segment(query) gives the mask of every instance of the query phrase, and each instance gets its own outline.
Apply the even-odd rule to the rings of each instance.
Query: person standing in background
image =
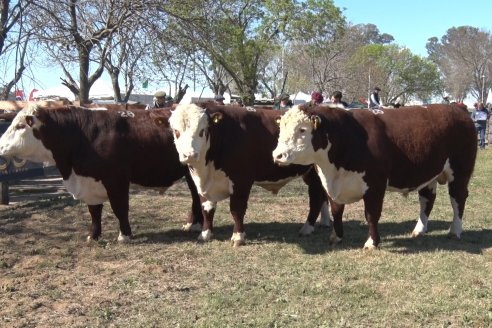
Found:
[[[479,102],[477,105],[476,109],[474,110],[472,114],[472,118],[475,124],[476,129],[480,136],[480,149],[485,149],[485,142],[487,122],[489,118],[489,111],[485,108],[483,103]]]
[[[382,90],[378,87],[375,87],[373,92],[370,97],[370,108],[373,109],[377,109],[383,106],[380,98],[379,91],[381,91]]]

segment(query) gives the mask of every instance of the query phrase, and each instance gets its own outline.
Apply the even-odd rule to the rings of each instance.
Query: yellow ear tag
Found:
[[[314,116],[311,116],[311,120],[313,125],[314,130],[316,130],[318,127],[320,123],[320,117],[316,115],[312,115]]]

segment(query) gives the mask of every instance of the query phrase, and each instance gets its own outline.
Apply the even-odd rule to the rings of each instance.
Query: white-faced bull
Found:
[[[454,215],[449,233],[459,238],[462,232],[462,221],[465,204],[468,194],[468,184],[473,171],[477,148],[476,131],[467,111],[455,105],[428,105],[378,111],[358,110],[347,111],[323,106],[313,108],[293,107],[280,119],[280,133],[277,147],[273,152],[273,160],[281,165],[299,164],[306,165],[315,164],[324,187],[333,201],[332,208],[334,227],[331,237],[332,242],[339,242],[343,236],[342,217],[344,205],[363,199],[369,233],[365,248],[375,248],[379,243],[378,221],[381,215],[385,190],[398,191],[405,194],[411,191],[419,191],[420,215],[412,234],[416,236],[426,234],[428,221],[436,196],[437,183],[448,183],[448,190]]]
[[[200,240],[208,240],[212,239],[213,217],[217,201],[230,198],[230,212],[234,220],[234,226],[232,240],[235,246],[245,243],[245,231],[243,223],[251,188],[255,184],[276,193],[292,179],[302,176],[309,187],[309,197],[310,207],[307,220],[300,233],[309,235],[314,229],[314,224],[322,206],[326,201],[326,194],[312,166],[295,165],[280,167],[272,162],[271,153],[277,144],[278,126],[275,119],[279,112],[274,111],[204,103],[197,105],[178,105],[172,114],[169,122],[174,132],[176,146],[180,160],[188,166],[202,199],[204,223]]]

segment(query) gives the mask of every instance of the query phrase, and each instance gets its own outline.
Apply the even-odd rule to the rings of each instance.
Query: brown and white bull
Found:
[[[109,200],[112,209],[120,224],[120,235],[117,239],[122,242],[128,241],[132,234],[128,218],[130,183],[164,190],[178,180],[185,176],[192,194],[192,212],[184,228],[190,228],[193,223],[198,224],[202,221],[202,216],[199,197],[187,168],[180,163],[168,122],[170,110],[163,109],[151,111],[94,111],[74,106],[51,108],[31,106],[20,111],[10,126],[0,139],[0,156],[14,156],[36,162],[46,162],[55,164],[62,176],[65,187],[74,197],[87,203],[92,221],[89,238],[96,240],[101,236],[101,215],[104,201]]]
[[[244,218],[251,189],[254,183],[276,194],[286,184],[294,178],[301,176],[308,185],[310,208],[307,220],[300,233],[305,234],[311,233],[323,203],[326,203],[326,195],[319,179],[311,166],[294,165],[281,167],[275,164],[270,156],[277,142],[278,126],[275,121],[279,112],[235,106],[227,106],[210,103],[179,105],[173,112],[169,121],[174,133],[175,142],[181,162],[187,164],[202,200],[204,223],[199,239],[206,241],[212,239],[213,218],[217,202],[230,198],[230,212],[234,220],[234,228],[231,240],[235,246],[244,244],[245,240]],[[326,207],[322,217],[322,223],[328,223],[328,212]]]
[[[334,222],[331,242],[339,242],[343,236],[342,217],[344,204],[364,200],[366,218],[370,234],[364,248],[375,248],[379,243],[378,221],[381,215],[385,190],[398,191],[405,194],[411,191],[419,191],[420,215],[412,236],[425,235],[428,225],[428,219],[435,200],[437,183],[447,183],[454,215],[449,233],[459,238],[462,232],[462,221],[465,204],[468,194],[468,184],[473,171],[477,148],[476,131],[467,111],[452,105],[408,106],[398,110],[356,110],[348,111],[322,106],[314,108],[293,107],[280,119],[280,132],[277,148],[272,152],[275,162],[283,165],[298,164],[306,165],[315,164],[324,187],[333,201],[332,212]]]

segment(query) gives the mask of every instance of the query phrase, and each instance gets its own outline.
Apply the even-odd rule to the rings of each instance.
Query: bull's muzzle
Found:
[[[284,151],[279,151],[275,150],[272,155],[273,155],[273,162],[279,165],[288,165],[290,164],[292,160],[292,155],[291,157],[290,152]]]
[[[191,150],[192,151],[183,152],[185,153],[180,154],[180,161],[184,163],[192,162],[197,160],[199,157],[199,153],[195,151]]]

